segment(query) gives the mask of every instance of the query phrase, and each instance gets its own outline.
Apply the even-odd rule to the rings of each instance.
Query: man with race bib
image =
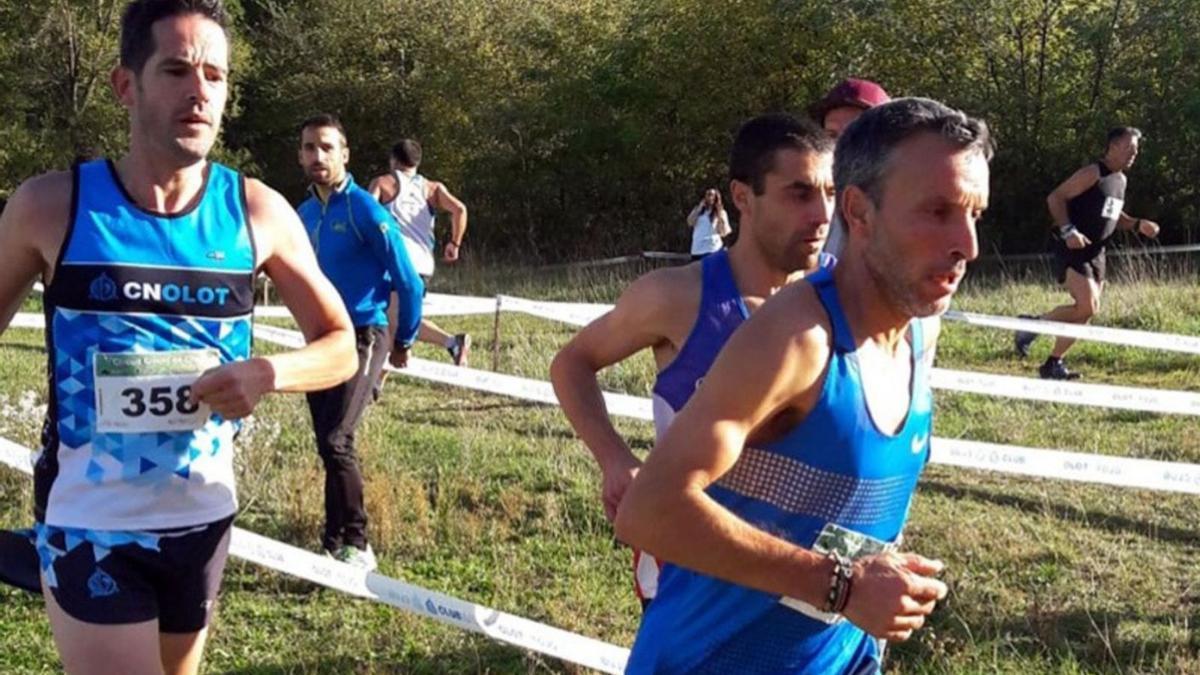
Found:
[[[615,525],[618,538],[667,562],[660,576],[657,596],[645,614],[628,662],[628,674],[875,674],[881,667],[877,639],[905,640],[922,625],[948,587],[934,576],[943,569],[940,561],[896,550],[920,472],[928,459],[933,405],[929,379],[940,314],[946,310],[969,261],[978,255],[975,226],[987,204],[991,142],[986,125],[933,100],[905,98],[866,111],[840,137],[833,162],[838,205],[848,232],[846,253],[839,262],[777,292],[729,340],[699,388],[656,445],[620,503]]]
[[[1153,221],[1128,215],[1124,210],[1127,179],[1125,173],[1133,164],[1138,154],[1141,132],[1134,127],[1116,127],[1108,133],[1106,151],[1102,159],[1082,168],[1056,188],[1047,198],[1055,229],[1053,252],[1057,281],[1065,287],[1072,299],[1072,304],[1059,306],[1039,318],[1047,320],[1081,324],[1088,323],[1098,311],[1106,277],[1106,249],[1117,229],[1134,230],[1146,237],[1156,238],[1160,227]],[[1077,379],[1080,375],[1067,369],[1063,358],[1076,340],[1058,336],[1050,355],[1038,370],[1043,379],[1068,380]],[[1015,349],[1020,356],[1025,357],[1037,334],[1020,330],[1014,337]]]
[[[232,442],[240,422],[268,392],[322,389],[351,376],[354,332],[334,289],[320,271],[294,210],[276,191],[206,158],[218,134],[228,92],[229,52],[225,11],[219,0],[135,0],[122,14],[120,60],[112,75],[113,89],[130,116],[129,149],[119,160],[100,159],[30,179],[17,190],[0,220],[0,247],[7,263],[0,267],[0,327],[6,326],[35,279],[44,280],[49,403],[34,479],[35,536],[43,591],[54,637],[67,673],[197,673],[228,550],[231,522],[237,509]],[[255,277],[260,271],[270,276],[310,343],[300,350],[255,357],[250,352]]]

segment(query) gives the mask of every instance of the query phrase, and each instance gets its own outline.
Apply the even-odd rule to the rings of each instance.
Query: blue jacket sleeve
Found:
[[[388,270],[392,285],[398,297],[398,309],[395,342],[398,346],[410,347],[416,339],[420,325],[424,285],[407,254],[398,225],[392,216],[367,192],[358,189],[353,193],[356,198],[351,205],[356,211],[356,220],[363,236],[372,252],[383,267]]]

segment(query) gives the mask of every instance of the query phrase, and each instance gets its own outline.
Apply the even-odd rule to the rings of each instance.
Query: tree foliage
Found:
[[[234,93],[219,157],[263,178],[294,199],[302,196],[302,177],[296,162],[297,124],[311,113],[339,113],[350,135],[353,169],[361,181],[385,168],[389,145],[403,137],[419,138],[425,149],[423,172],[444,181],[472,207],[472,244],[490,254],[550,259],[686,245],[683,215],[705,186],[725,184],[726,153],[739,122],[760,111],[801,111],[847,74],[879,80],[895,95],[923,95],[941,99],[990,121],[1000,146],[993,168],[992,207],[982,232],[985,248],[1006,251],[1040,250],[1048,236],[1044,195],[1076,168],[1099,154],[1107,127],[1134,123],[1146,132],[1142,155],[1131,176],[1130,210],[1161,221],[1168,241],[1192,240],[1198,213],[1196,175],[1200,174],[1200,4],[1190,0],[763,0],[417,0],[243,0],[231,3],[235,18]],[[124,115],[108,90],[122,3],[117,0],[54,0],[34,4],[0,2],[0,194],[35,172],[64,166],[82,152],[120,154],[127,133]]]

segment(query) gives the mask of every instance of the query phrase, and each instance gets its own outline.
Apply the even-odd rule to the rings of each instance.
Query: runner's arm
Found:
[[[1047,205],[1053,219],[1053,227],[1058,228],[1069,223],[1070,218],[1067,207],[1067,202],[1081,194],[1097,183],[1100,177],[1098,167],[1093,164],[1081,168],[1052,191],[1047,198]]]
[[[405,350],[411,347],[417,336],[420,326],[424,286],[409,257],[398,225],[392,217],[377,201],[365,197],[362,192],[352,192],[350,196],[352,200],[350,208],[355,209],[355,220],[372,253],[389,274],[397,302],[397,318],[394,343]]]
[[[781,414],[804,414],[815,403],[829,351],[827,328],[804,317],[819,316],[818,300],[808,284],[800,283],[784,289],[760,308],[729,340],[700,387],[660,440],[620,505],[616,525],[618,539],[686,568],[768,592],[797,598],[815,606],[823,607],[833,567],[829,560],[750,525],[708,496],[705,491],[735,464],[749,438]]]
[[[692,210],[687,217],[687,223],[690,228],[694,228],[697,224],[700,213],[704,206],[703,199]]]
[[[577,434],[593,455],[605,476],[604,502],[607,516],[612,519],[631,474],[641,463],[612,424],[597,377],[599,371],[645,349],[667,341],[667,331],[662,322],[667,313],[681,311],[681,307],[671,307],[677,301],[671,292],[672,276],[680,277],[680,270],[664,270],[646,275],[634,282],[621,296],[612,310],[592,322],[573,337],[554,357],[550,370],[551,382],[564,413]]]
[[[431,186],[432,193],[429,201],[438,209],[450,213],[451,221],[451,235],[447,246],[453,245],[456,249],[452,254],[448,251],[444,253],[444,259],[451,263],[458,259],[458,251],[461,247],[468,223],[468,210],[464,203],[452,194],[442,182],[434,182]]]
[[[1118,227],[1123,230],[1127,231],[1137,229],[1140,234],[1152,238],[1157,237],[1160,227],[1158,223],[1149,219],[1134,217],[1123,212],[1119,215],[1118,222]]]
[[[388,174],[384,174],[376,177],[370,182],[368,190],[372,197],[382,204],[386,204],[395,198],[397,190],[394,177]]]
[[[7,328],[26,297],[37,277],[45,271],[47,258],[43,249],[55,235],[60,239],[67,225],[66,221],[70,216],[71,175],[66,171],[37,177],[24,182],[12,196],[0,216],[0,251],[3,251],[4,264],[0,266],[0,335]]]
[[[272,379],[268,390],[300,392],[326,389],[346,380],[355,372],[357,361],[353,327],[340,296],[319,268],[315,255],[296,212],[281,195],[257,180],[247,179],[246,185],[249,216],[258,247],[260,269],[270,277],[280,296],[296,320],[308,344],[301,349],[260,357],[271,366]]]

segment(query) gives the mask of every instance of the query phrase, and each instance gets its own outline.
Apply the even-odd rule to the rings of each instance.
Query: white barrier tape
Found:
[[[0,463],[8,466],[28,475],[32,475],[35,455],[33,450],[0,436]]]
[[[1195,494],[1200,494],[1200,465],[1029,448],[935,437],[932,441],[931,461],[941,464],[1039,477]],[[416,377],[546,403],[555,403],[549,383],[413,359],[408,368],[394,371]],[[642,420],[652,420],[650,399],[605,392],[605,400],[610,413]],[[294,331],[265,327],[270,330],[259,337],[269,340],[276,339],[286,346],[299,346],[303,339]],[[1056,383],[1028,380],[1035,385],[1060,386]],[[1095,387],[1099,385],[1071,385],[1075,387]],[[955,376],[954,371],[941,371]]]
[[[1148,257],[1165,254],[1200,252],[1200,245],[1191,244],[1183,245],[1151,246],[1142,246],[1135,248],[1109,248],[1106,252],[1106,257]],[[1028,253],[1026,254],[1007,254],[994,255],[981,258],[976,262],[1009,262],[1043,260],[1051,260],[1055,256],[1050,253]]]
[[[45,329],[45,318],[42,314],[22,312],[15,314],[9,324],[9,328],[20,328]]]
[[[932,386],[937,389],[995,396],[1125,410],[1169,414],[1200,415],[1200,394],[1182,391],[1162,390],[1038,379],[933,368],[931,379]]]
[[[505,295],[499,296],[501,310],[515,311],[577,326],[585,326],[612,309],[612,305],[589,303],[577,303],[536,301]]]
[[[968,312],[949,311],[943,317],[948,320],[970,325],[995,328],[1144,348],[1193,354],[1200,354],[1200,336],[1150,332],[1090,325],[986,315]],[[515,311],[577,326],[584,326],[613,308],[609,304],[538,301],[500,294],[500,310]],[[488,314],[497,310],[496,301],[489,298],[440,294],[429,294],[422,312],[427,316],[438,316]],[[267,317],[290,317],[285,307],[256,307],[256,315]]]
[[[1192,494],[1200,494],[1200,465],[1030,448],[934,437],[931,442],[931,462],[944,465],[987,470],[1037,477]]]
[[[436,362],[413,357],[405,369],[395,369],[388,365],[390,371],[417,378],[551,405],[557,405],[558,401],[549,382],[456,366],[448,363]],[[652,407],[649,399],[623,394],[605,392],[604,397],[610,413],[642,420],[652,420]],[[269,326],[255,325],[255,337],[292,348],[300,348],[304,343],[302,335],[296,331]]]
[[[1200,415],[1200,393],[1045,380],[933,368],[931,380],[932,386],[937,389],[1002,397],[1165,414]],[[404,372],[418,378],[556,405],[558,401],[549,382],[454,366],[413,357]],[[604,393],[611,413],[639,419],[651,419],[649,399],[614,393]],[[302,336],[296,331],[257,324],[254,331],[265,339],[296,348],[304,345]],[[42,315],[22,313],[13,317],[13,327],[42,328]]]
[[[1019,331],[1122,345],[1195,354],[1200,354],[1200,337],[1176,334],[1147,332],[1090,325],[983,315],[967,312],[949,311],[943,316],[947,319],[971,325]]]
[[[608,673],[623,674],[629,650],[427,589],[373,572],[368,572],[323,556],[235,527],[232,532],[230,553],[238,558],[345,593],[379,602],[462,629],[483,634],[495,640]],[[32,475],[34,451],[0,436],[0,463]]]
[[[1162,333],[1079,324],[988,315],[950,310],[944,314],[945,319],[971,325],[1093,341],[1119,345],[1195,354],[1200,354],[1200,336]],[[523,312],[543,318],[581,326],[585,325],[611,309],[613,305],[590,303],[574,303],[530,300],[501,294],[504,309]],[[425,298],[423,309],[424,316],[440,316],[488,314],[496,310],[495,301],[491,298],[431,293]],[[292,316],[284,306],[260,306],[255,309],[256,315],[271,318],[287,318]],[[669,257],[677,254],[655,252],[643,252],[644,257]],[[38,282],[33,287],[36,292],[43,292],[42,284]]]
[[[492,314],[496,311],[496,299],[487,297],[464,296],[435,293],[429,293],[424,300],[422,312],[424,316],[442,316]]]
[[[369,573],[332,559],[285,544],[239,528],[234,528],[229,552],[239,558],[340,591],[379,602],[462,629],[483,634],[495,640],[608,673],[623,673],[629,654],[629,650],[430,590],[373,572]]]

